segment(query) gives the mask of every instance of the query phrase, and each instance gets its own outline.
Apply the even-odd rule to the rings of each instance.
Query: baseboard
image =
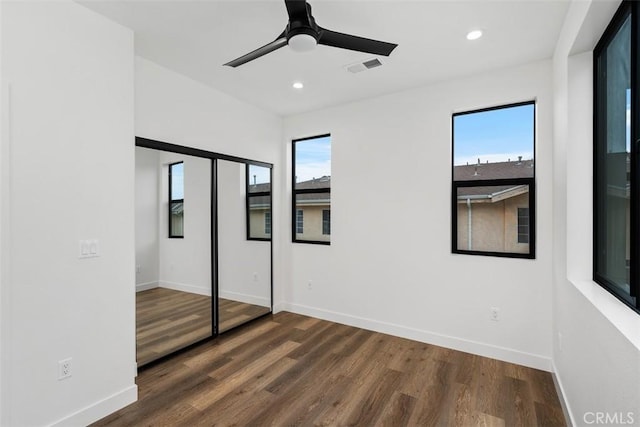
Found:
[[[286,303],[280,302],[279,303],[275,303],[273,306],[273,314],[275,314],[286,310]]]
[[[115,412],[136,401],[138,396],[137,387],[135,384],[115,394],[97,402],[70,415],[50,425],[58,427],[88,425],[97,421]]]
[[[148,282],[144,283],[136,284],[136,292],[139,292],[148,290],[153,289],[159,287],[159,283],[156,281],[152,282]]]
[[[257,305],[265,307],[269,307],[270,303],[269,299],[257,296],[239,293],[234,292],[230,291],[219,290],[219,297],[222,298],[249,304]]]
[[[159,281],[159,287],[164,288],[185,292],[196,294],[200,295],[211,296],[211,289],[193,285],[164,281]]]
[[[552,371],[552,364],[550,358],[506,348],[437,333],[385,322],[335,312],[297,304],[283,303],[281,309],[296,313],[377,332],[383,333],[452,349],[521,365],[550,372]]]
[[[555,388],[565,417],[565,420],[568,426],[574,426],[578,425],[575,421],[572,415],[568,401],[566,399],[566,395],[564,391],[560,377],[558,375],[558,371],[554,361],[552,359],[552,367],[553,369],[552,376],[554,383]]]

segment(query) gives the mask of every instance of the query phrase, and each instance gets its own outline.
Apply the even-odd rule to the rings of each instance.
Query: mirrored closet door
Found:
[[[140,147],[136,147],[136,309],[137,361],[140,366],[213,335],[212,272],[212,159],[197,157]]]
[[[137,365],[141,367],[191,345],[210,338],[272,312],[271,164],[248,160],[136,137],[136,333]]]

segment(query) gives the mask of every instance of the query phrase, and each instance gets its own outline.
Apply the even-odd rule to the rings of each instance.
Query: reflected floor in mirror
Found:
[[[219,329],[220,333],[227,331],[248,321],[254,319],[270,312],[270,308],[231,300],[227,299],[219,298],[219,320],[220,324]]]
[[[136,315],[137,363],[139,367],[157,359],[212,335],[212,316],[211,297],[163,288],[155,288],[136,293]]]

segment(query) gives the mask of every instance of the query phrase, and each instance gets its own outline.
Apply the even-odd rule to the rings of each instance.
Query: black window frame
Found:
[[[330,245],[332,241],[310,240],[297,238],[297,194],[306,194],[331,193],[331,188],[303,189],[296,189],[296,144],[301,142],[328,137],[330,138],[332,134],[326,133],[328,134],[323,134],[302,138],[292,140],[292,191],[292,219],[291,223],[292,239],[292,243],[302,243],[324,245]],[[329,209],[331,209],[331,201],[329,201]]]
[[[640,3],[625,0],[620,5],[594,49],[593,54],[593,273],[593,280],[599,285],[637,313],[640,314],[640,263],[637,259],[640,255],[640,221],[637,217],[640,213],[640,70],[637,63],[640,58]],[[628,174],[630,185],[629,195],[630,199],[629,260],[629,294],[621,292],[619,288],[599,272],[599,254],[607,250],[606,243],[600,241],[600,233],[606,225],[602,196],[606,183],[604,166],[607,149],[607,139],[603,137],[606,132],[606,119],[601,123],[600,113],[607,100],[601,87],[606,87],[606,80],[602,79],[601,65],[605,65],[600,56],[613,40],[629,16],[631,20],[630,51],[630,101],[631,105],[630,130],[630,170]]]
[[[251,198],[256,197],[269,197],[269,207],[265,213],[267,212],[271,215],[271,219],[273,218],[272,213],[272,169],[269,167],[269,191],[255,192],[250,192],[250,168],[251,164],[245,164],[245,200],[246,204],[245,208],[246,224],[246,240],[251,241],[270,241],[271,239],[273,227],[271,221],[271,231],[269,234],[270,237],[255,237],[251,236],[250,221],[250,214]]]
[[[451,117],[451,180],[452,184],[451,191],[451,248],[453,254],[475,255],[507,258],[536,259],[536,209],[535,205],[536,179],[536,145],[537,137],[536,132],[537,104],[535,100],[525,101],[454,113]],[[455,118],[460,116],[504,109],[518,107],[532,104],[534,109],[533,116],[533,150],[534,154],[533,167],[533,177],[498,179],[474,180],[455,180],[455,125]],[[528,185],[529,221],[529,253],[471,250],[458,248],[458,189],[469,187],[504,186],[509,185]]]
[[[168,166],[168,197],[168,238],[184,238],[184,193],[182,199],[173,199],[172,182],[173,167],[182,163],[183,167],[183,180],[184,178],[184,161],[180,161],[178,162],[170,163]],[[182,220],[183,226],[182,235],[175,234],[172,226],[172,212],[173,204],[181,203],[183,207],[183,218]],[[184,192],[184,185],[183,187],[183,194]]]

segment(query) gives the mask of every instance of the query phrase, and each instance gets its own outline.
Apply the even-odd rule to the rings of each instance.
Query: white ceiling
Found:
[[[508,0],[500,1],[478,0],[406,0],[310,0],[318,25],[333,30],[399,44],[390,57],[379,57],[384,66],[356,74],[346,72],[345,66],[375,57],[368,54],[322,46],[309,53],[296,53],[285,47],[235,69],[223,64],[274,40],[287,25],[287,14],[283,0],[235,1],[208,0],[83,0],[82,4],[134,30],[137,54],[143,57],[252,104],[284,116],[345,103],[447,79],[469,75],[501,67],[516,65],[551,57],[569,4],[569,0]],[[465,40],[466,32],[477,28],[484,30],[484,36],[476,41]],[[301,91],[293,90],[292,83],[297,80],[302,81],[306,87]]]

